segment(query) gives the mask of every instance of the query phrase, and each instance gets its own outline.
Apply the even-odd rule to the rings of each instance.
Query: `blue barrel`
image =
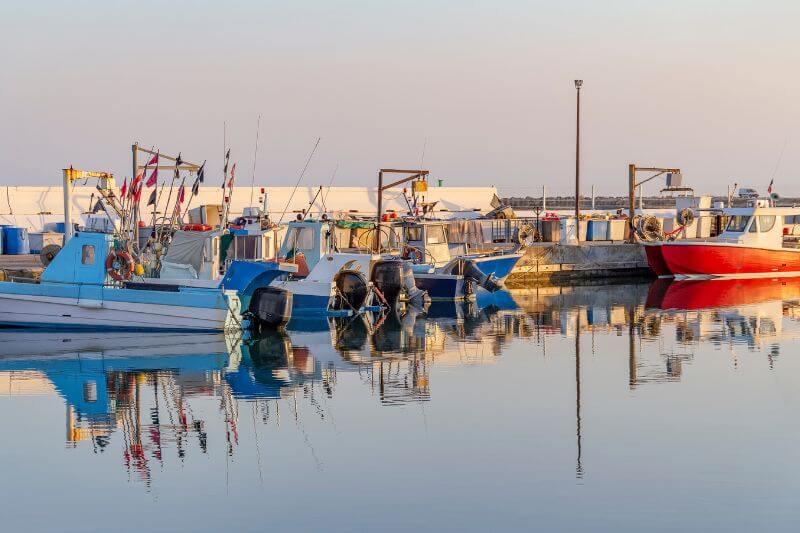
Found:
[[[11,255],[21,255],[30,254],[30,244],[27,229],[16,227],[2,227],[3,239],[4,253]]]

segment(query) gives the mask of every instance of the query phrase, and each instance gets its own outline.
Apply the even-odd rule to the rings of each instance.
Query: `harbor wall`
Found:
[[[643,245],[619,242],[587,242],[578,244],[537,243],[526,248],[523,256],[516,266],[508,280],[509,286],[522,285],[539,282],[552,282],[580,280],[605,279],[612,277],[635,277],[651,275],[647,262]]]
[[[268,206],[272,218],[277,221],[285,209],[284,222],[295,218],[295,213],[310,207],[312,213],[344,211],[349,213],[374,216],[377,210],[377,189],[369,187],[338,187],[324,188],[318,195],[319,187],[264,187],[268,196]],[[0,188],[0,224],[9,224],[27,228],[32,231],[42,231],[46,225],[63,221],[63,194],[61,186],[45,187],[8,186]],[[436,202],[435,210],[441,215],[479,211],[486,212],[492,209],[490,204],[496,192],[495,187],[432,187],[423,196],[425,202]],[[73,222],[82,223],[91,206],[98,198],[97,190],[91,186],[74,186],[72,200]],[[231,195],[231,217],[241,216],[243,208],[253,205],[260,205],[261,186],[236,188]],[[206,204],[222,204],[222,189],[218,187],[201,187],[198,196],[191,198],[190,183],[186,187],[185,201],[191,201],[190,208]],[[384,192],[384,210],[405,212],[409,209],[401,189],[392,189]],[[165,189],[160,195],[157,212],[161,215],[171,210],[178,191],[173,192],[171,203],[167,206],[169,189]],[[144,189],[140,206],[148,222],[152,216],[152,207],[145,206],[152,189]]]

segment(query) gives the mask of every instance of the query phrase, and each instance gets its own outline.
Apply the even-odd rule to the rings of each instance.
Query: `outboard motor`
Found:
[[[391,260],[380,260],[375,263],[372,270],[372,278],[373,284],[384,296],[389,306],[394,308],[404,287],[404,262],[393,259]]]
[[[403,287],[407,295],[409,305],[419,308],[424,309],[426,305],[430,303],[430,298],[428,295],[427,291],[417,288],[415,282],[413,270],[410,261],[402,261],[403,269]]]
[[[364,275],[360,272],[348,269],[339,271],[334,279],[338,291],[334,300],[333,309],[340,310],[352,310],[356,312],[363,307],[368,295],[368,283]]]
[[[291,317],[293,297],[291,292],[278,287],[267,286],[257,288],[252,295],[247,312],[248,317],[258,329],[265,328],[277,328],[287,323]]]
[[[456,269],[456,271],[464,276],[464,277],[472,280],[480,286],[490,292],[496,292],[502,288],[494,276],[483,273],[477,265],[475,261],[468,259],[461,259]]]

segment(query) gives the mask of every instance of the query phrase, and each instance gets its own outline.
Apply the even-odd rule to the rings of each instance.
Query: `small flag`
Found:
[[[234,163],[231,169],[231,173],[230,178],[228,184],[228,188],[232,189],[234,185],[234,181],[235,173],[236,163]]]
[[[767,190],[768,194],[771,194],[773,189],[773,187],[774,177],[770,182]]]
[[[134,203],[139,204],[141,197],[142,190],[143,186],[142,186],[141,182],[140,182],[137,187],[135,192],[133,193]]]
[[[126,195],[128,190],[127,181],[127,176],[124,181],[123,185],[120,190],[121,197],[124,198]]]
[[[185,187],[182,185],[181,185],[179,194],[178,203],[181,204],[184,202],[185,196]]]
[[[199,174],[196,180],[195,180],[193,185],[192,188],[192,195],[196,197],[199,193],[199,187],[201,180]]]
[[[157,183],[158,175],[158,168],[155,168],[146,182],[146,185],[148,188],[151,187]]]
[[[230,155],[230,149],[228,149],[225,155],[224,166],[224,173],[226,174],[228,170],[229,159]]]
[[[181,153],[179,153],[175,161],[175,166],[178,167],[183,163],[183,161],[181,157]]]
[[[146,206],[155,205],[156,201],[156,197],[157,189],[154,189],[151,194],[148,200],[147,204],[148,205]]]
[[[143,178],[143,173],[139,173],[134,179],[131,184],[130,189],[130,195],[132,196],[137,192],[138,188],[139,185]]]
[[[204,172],[205,160],[204,162],[199,169],[197,173],[197,181],[198,179],[200,183],[204,182]]]
[[[158,170],[159,154],[156,154],[150,161],[147,166],[153,165],[154,164],[156,168],[154,168],[149,178],[147,179],[146,184],[147,187],[151,187],[157,183],[158,175]]]

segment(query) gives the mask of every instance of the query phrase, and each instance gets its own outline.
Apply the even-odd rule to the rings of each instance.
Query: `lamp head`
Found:
[[[576,89],[580,89],[582,85],[583,81],[584,80],[576,80],[574,81]]]

